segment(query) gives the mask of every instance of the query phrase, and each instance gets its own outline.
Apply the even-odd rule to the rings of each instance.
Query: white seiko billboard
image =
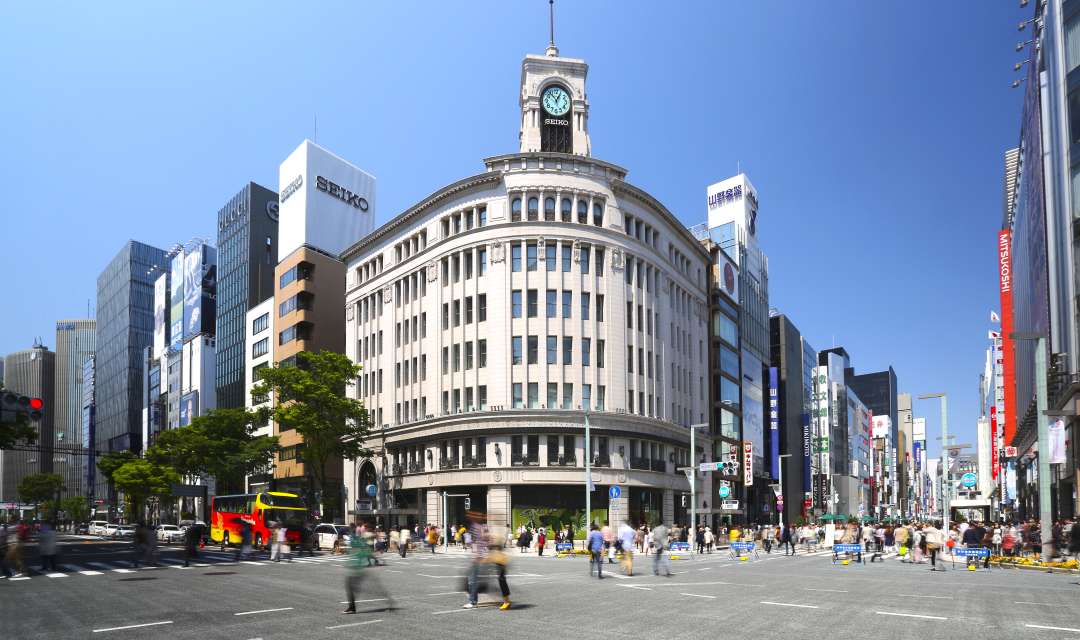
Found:
[[[305,140],[281,164],[279,170],[279,230],[278,261],[283,259],[301,246],[308,245],[336,256],[373,230],[375,211],[375,178],[367,173],[309,140]]]

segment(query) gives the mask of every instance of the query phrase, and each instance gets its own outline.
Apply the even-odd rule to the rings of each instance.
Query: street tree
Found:
[[[37,429],[32,425],[27,416],[23,415],[9,417],[6,413],[0,412],[0,450],[7,449],[19,444],[34,444],[37,439]],[[4,385],[0,382],[0,397],[5,393]]]
[[[307,487],[309,505],[321,502],[324,516],[338,515],[338,490],[327,491],[327,465],[334,458],[353,460],[371,455],[364,443],[370,428],[370,420],[363,403],[346,395],[347,388],[355,383],[361,369],[343,354],[327,351],[298,353],[296,365],[276,365],[260,370],[261,382],[251,391],[254,397],[265,397],[272,393],[275,400],[274,408],[265,411],[278,425],[281,430],[294,429],[303,440],[301,452],[297,457],[304,465],[305,475],[310,478]]]
[[[90,513],[86,498],[81,496],[69,496],[60,500],[59,507],[66,515],[67,519],[72,522],[84,522],[88,520]]]
[[[156,465],[145,459],[136,458],[125,463],[113,472],[112,480],[118,490],[123,491],[130,503],[130,514],[135,518],[141,520],[143,516],[143,505],[148,497],[166,498],[171,495],[172,485],[178,483],[180,479],[178,474],[172,469],[166,466]]]
[[[116,470],[128,462],[135,460],[138,457],[131,451],[124,450],[120,451],[111,451],[101,456],[97,463],[98,468],[106,479],[111,483],[115,480],[113,477]]]
[[[208,475],[217,479],[219,493],[242,486],[245,475],[268,469],[278,448],[277,436],[258,436],[254,434],[260,425],[260,415],[238,407],[212,410],[205,415],[194,418],[189,425],[160,433],[145,455],[152,463],[169,467],[185,478]]]
[[[65,485],[63,477],[59,474],[52,473],[31,474],[22,478],[18,485],[17,490],[21,500],[27,503],[34,504],[39,510],[43,503],[52,502],[53,507]],[[51,514],[55,514],[55,508],[47,509]]]

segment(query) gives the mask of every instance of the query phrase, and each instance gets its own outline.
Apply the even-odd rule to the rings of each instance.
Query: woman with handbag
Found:
[[[944,535],[934,524],[929,524],[923,531],[926,543],[926,548],[929,553],[932,567],[930,571],[944,571],[944,565],[939,569],[936,564],[937,557],[940,551],[945,544]]]

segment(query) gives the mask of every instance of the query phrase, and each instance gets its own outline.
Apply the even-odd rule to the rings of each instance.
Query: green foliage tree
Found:
[[[109,482],[114,482],[113,478],[115,471],[128,462],[135,460],[137,457],[132,451],[111,451],[105,454],[98,460],[97,465],[98,468]]]
[[[26,475],[19,483],[17,489],[20,499],[27,503],[33,504],[38,508],[40,516],[51,519],[55,514],[56,500],[59,494],[64,488],[64,479],[60,474],[48,473]]]
[[[298,353],[296,365],[274,366],[260,370],[261,382],[252,391],[252,396],[265,396],[272,393],[277,404],[267,412],[281,430],[294,429],[303,439],[302,456],[305,472],[313,481],[308,484],[309,504],[316,504],[316,493],[321,497],[324,516],[332,517],[338,514],[338,493],[327,491],[327,464],[337,457],[352,460],[371,455],[363,445],[370,428],[370,420],[363,403],[346,395],[347,387],[355,383],[361,369],[344,355],[329,351]]]
[[[84,522],[89,519],[90,511],[85,497],[79,496],[69,496],[62,499],[59,504],[59,508],[66,514],[67,519],[73,522]]]
[[[37,439],[37,430],[24,415],[16,419],[0,412],[0,449],[8,449],[18,444],[33,444]],[[0,396],[5,392],[4,386],[0,382]]]
[[[164,498],[171,495],[171,487],[180,481],[179,475],[172,469],[166,466],[156,465],[145,459],[136,458],[115,469],[112,476],[112,480],[118,490],[122,490],[131,503],[131,514],[134,518],[141,519],[143,511],[142,507],[146,499],[152,496]]]
[[[277,436],[257,436],[253,434],[259,426],[260,416],[253,412],[236,408],[210,410],[206,415],[195,417],[190,425],[161,432],[147,452],[146,458],[154,464],[171,468],[179,475],[189,478],[203,474],[213,476],[221,487],[236,487],[242,485],[244,476],[269,467],[278,448]]]

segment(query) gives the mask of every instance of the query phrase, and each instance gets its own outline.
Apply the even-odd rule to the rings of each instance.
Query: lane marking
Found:
[[[64,578],[68,577],[68,574],[60,572],[55,572],[53,573],[46,574],[45,573],[46,577],[53,578]]]
[[[9,578],[9,581],[17,581],[28,580],[31,578],[28,576],[24,576],[20,577],[15,577]]]
[[[1048,630],[1065,631],[1080,633],[1080,629],[1072,628],[1067,628],[1051,626],[1047,626],[1030,624],[1025,624],[1025,627],[1032,628]]]
[[[1059,605],[1052,603],[1027,602],[1024,601],[1017,601],[1013,604],[1029,605],[1050,606],[1059,606]],[[1068,606],[1067,604],[1063,606]]]
[[[79,570],[78,573],[89,576],[94,575],[103,575],[103,572],[99,571],[89,570]]]
[[[828,589],[807,588],[804,590],[810,591],[823,592],[844,593],[848,593],[848,590]]]
[[[706,567],[698,569],[698,571],[703,571],[710,570],[714,567]]]
[[[387,598],[376,598],[372,599],[357,600],[355,601],[357,604],[362,603],[374,602],[383,601],[387,600]],[[339,604],[351,604],[347,601],[343,601]]]
[[[173,624],[173,621],[161,621],[159,622],[148,623],[129,625],[110,628],[96,629],[91,632],[95,633],[113,631],[161,625]]]
[[[924,619],[943,620],[947,620],[946,617],[904,613],[892,612],[876,611],[875,614],[882,615],[904,617],[910,617]]]
[[[619,579],[632,579],[632,576],[630,576],[614,573],[608,573],[607,577],[611,577]]]
[[[789,603],[784,603],[768,601],[761,601],[760,604],[764,604],[777,606],[781,606],[803,608],[817,609],[821,607],[814,605],[809,605]]]
[[[130,573],[134,571],[130,569],[121,568],[118,568],[116,569],[112,569],[113,572],[122,573]]]
[[[654,589],[647,587],[635,585],[626,585],[620,584],[617,586],[620,586],[633,589],[642,590],[648,590],[650,591]]]
[[[900,597],[922,598],[929,599],[953,599],[953,596],[943,596],[929,595],[907,594],[896,594]]]
[[[330,630],[337,629],[360,626],[382,622],[382,619],[374,619],[376,620],[371,620],[359,622],[331,626],[327,626],[326,629]]]
[[[251,611],[235,613],[234,616],[240,616],[257,614],[275,612],[282,611],[293,610],[293,607],[281,607],[283,608],[278,608],[262,610]]]
[[[444,611],[434,612],[433,611],[432,615],[439,615],[457,613],[475,611],[478,609],[476,608],[468,609],[462,608],[457,609]]]
[[[696,594],[690,593],[680,593],[680,595],[692,597],[711,599],[716,599],[716,596]]]
[[[466,593],[465,591],[452,591],[450,592],[442,592],[426,594],[428,596],[454,595]]]

